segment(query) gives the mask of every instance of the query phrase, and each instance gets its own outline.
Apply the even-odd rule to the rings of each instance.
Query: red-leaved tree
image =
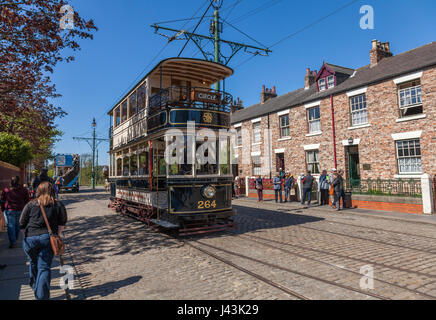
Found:
[[[47,157],[54,140],[60,133],[54,123],[56,118],[66,116],[65,111],[60,107],[52,104],[48,101],[59,96],[56,92],[55,86],[51,83],[50,76],[56,64],[63,61],[68,62],[75,60],[73,56],[64,56],[60,53],[64,49],[80,50],[78,39],[93,39],[92,31],[97,30],[92,20],[86,20],[81,17],[78,12],[74,12],[73,29],[65,29],[61,23],[65,13],[61,9],[67,2],[59,0],[0,0],[0,131],[19,135],[23,139],[30,141],[34,152],[36,156]]]

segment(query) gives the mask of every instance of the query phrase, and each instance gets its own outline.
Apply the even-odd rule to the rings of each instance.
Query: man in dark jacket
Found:
[[[283,202],[282,197],[282,188],[281,183],[282,181],[280,177],[280,173],[277,173],[273,180],[275,195],[275,200],[276,204],[278,202],[278,198],[280,199],[280,203],[282,203]]]
[[[341,197],[343,201],[343,207],[345,206],[344,197],[342,197],[342,194],[344,194],[344,184],[343,179],[341,175],[337,173],[334,173],[333,177],[334,177],[333,183],[332,184],[334,188],[334,195],[336,206],[336,210],[339,211],[340,211],[340,199]]]
[[[303,187],[303,188],[302,204],[305,205],[306,195],[308,195],[308,205],[310,205],[311,201],[311,193],[312,191],[314,178],[313,177],[311,174],[311,171],[307,171],[306,177],[305,175],[302,181]]]
[[[52,184],[54,183],[52,179],[49,177],[48,176],[48,171],[46,168],[42,168],[44,169],[41,169],[41,174],[38,176],[36,176],[32,184],[32,187],[35,192],[40,184],[45,181],[47,181],[51,183]]]
[[[294,188],[295,182],[294,178],[292,174],[288,174],[286,177],[284,185],[285,189],[285,201],[283,202],[288,202],[288,198],[290,202],[292,201],[291,190]]]

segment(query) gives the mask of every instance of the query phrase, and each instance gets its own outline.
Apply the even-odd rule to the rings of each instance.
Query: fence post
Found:
[[[424,174],[421,178],[422,199],[423,203],[423,213],[429,215],[434,214],[434,202],[433,191],[432,180],[429,174]]]

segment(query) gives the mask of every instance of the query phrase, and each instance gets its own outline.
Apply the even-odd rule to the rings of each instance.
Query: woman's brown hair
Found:
[[[52,184],[46,181],[40,184],[37,189],[36,196],[38,203],[42,205],[43,206],[47,206],[54,205],[55,203],[55,192],[54,188]]]

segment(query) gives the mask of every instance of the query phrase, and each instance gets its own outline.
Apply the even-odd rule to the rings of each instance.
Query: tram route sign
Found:
[[[203,91],[195,90],[195,89],[191,91],[191,100],[196,101],[207,103],[218,104],[222,103],[221,102],[221,95],[222,94],[209,91]]]

